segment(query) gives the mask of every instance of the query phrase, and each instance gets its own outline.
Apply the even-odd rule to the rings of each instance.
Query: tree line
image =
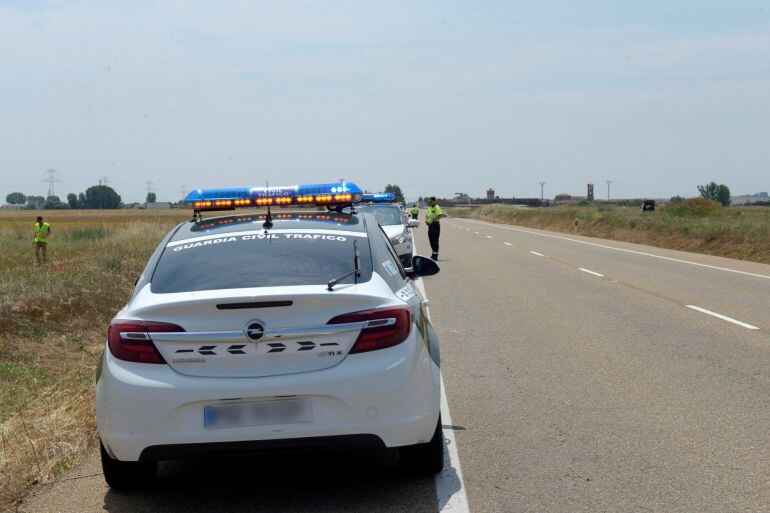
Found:
[[[731,205],[731,193],[729,187],[724,184],[718,184],[713,181],[704,185],[698,185],[697,188],[702,198],[719,202],[725,207]],[[670,199],[670,204],[678,204],[684,201],[686,199],[678,195]]]
[[[33,195],[26,195],[20,192],[12,192],[6,196],[6,202],[11,205],[23,205],[25,209],[44,209],[48,210],[65,209],[118,209],[123,207],[121,196],[111,187],[104,185],[95,185],[78,194],[72,193],[67,194],[66,201],[62,201],[59,196],[50,196],[46,197]]]

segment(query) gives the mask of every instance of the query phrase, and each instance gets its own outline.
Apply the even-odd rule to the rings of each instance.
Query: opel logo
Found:
[[[260,322],[254,321],[250,321],[246,326],[244,330],[245,335],[251,340],[256,341],[262,338],[264,334],[265,330],[264,326]]]

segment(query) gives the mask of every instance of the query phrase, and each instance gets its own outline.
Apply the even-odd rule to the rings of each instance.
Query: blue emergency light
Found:
[[[195,211],[233,210],[237,208],[281,206],[292,205],[309,205],[342,206],[361,201],[362,191],[357,185],[347,182],[336,183],[300,185],[281,187],[265,187],[214,189],[199,189],[191,191],[186,197],[184,201],[191,204]]]
[[[395,193],[367,193],[362,195],[361,201],[366,202],[395,202]]]

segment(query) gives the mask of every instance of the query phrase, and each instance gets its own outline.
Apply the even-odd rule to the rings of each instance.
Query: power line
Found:
[[[153,192],[153,188],[154,184],[152,181],[147,181],[144,190],[146,190],[146,195],[145,202],[149,204],[150,196]]]
[[[41,181],[48,183],[48,197],[55,196],[55,186],[54,188],[55,183],[61,181],[56,178],[57,170],[51,168],[46,171],[47,177]]]

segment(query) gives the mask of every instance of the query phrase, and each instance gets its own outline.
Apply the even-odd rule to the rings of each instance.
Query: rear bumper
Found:
[[[277,440],[201,443],[191,444],[178,444],[151,446],[144,449],[139,456],[139,461],[153,461],[195,459],[235,456],[300,453],[331,451],[360,450],[381,450],[386,448],[383,442],[377,435],[366,434],[344,435],[320,437],[312,437]]]
[[[440,404],[440,385],[439,370],[428,354],[424,343],[413,334],[406,341],[394,347],[374,352],[348,356],[338,366],[318,371],[258,378],[206,378],[181,375],[166,365],[139,364],[115,360],[109,351],[105,351],[102,374],[96,389],[96,415],[100,437],[111,456],[122,461],[187,458],[202,454],[228,453],[234,446],[258,451],[291,448],[299,450],[361,442],[374,446],[397,447],[430,441],[438,419]],[[203,409],[205,405],[222,404],[230,400],[253,401],[273,399],[287,396],[312,399],[313,422],[289,424],[206,429],[203,424]]]

